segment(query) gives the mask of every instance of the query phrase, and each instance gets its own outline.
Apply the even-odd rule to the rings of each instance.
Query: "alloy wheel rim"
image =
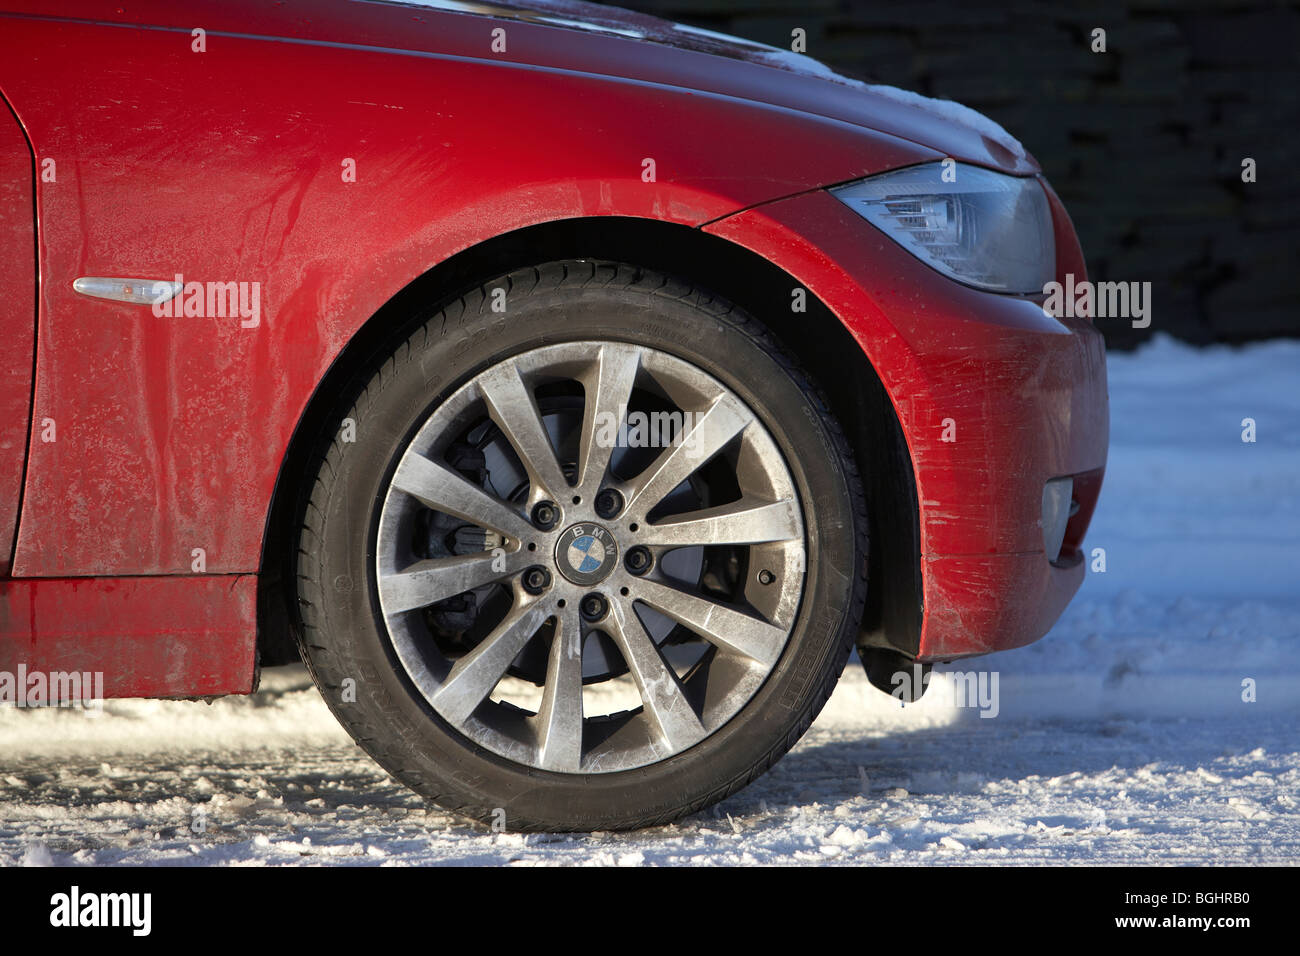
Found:
[[[712,734],[740,711],[771,673],[789,641],[804,587],[804,523],[794,479],[773,437],[735,392],[691,363],[660,350],[621,342],[579,341],[531,349],[478,373],[434,409],[404,450],[385,490],[376,539],[375,590],[389,638],[405,673],[433,710],[459,733],[498,755],[528,767],[564,773],[610,772],[644,766],[681,753]]]

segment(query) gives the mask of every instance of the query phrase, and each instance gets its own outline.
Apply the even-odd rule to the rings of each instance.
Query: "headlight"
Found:
[[[1051,214],[1045,192],[1036,178],[1012,177],[965,164],[949,164],[946,179],[943,163],[932,163],[881,174],[832,190],[833,194],[917,257],[945,275],[978,288],[1009,293],[1042,292],[1044,284],[1055,278],[1055,252]]]

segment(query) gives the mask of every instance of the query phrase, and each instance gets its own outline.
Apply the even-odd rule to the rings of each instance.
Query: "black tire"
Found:
[[[401,339],[341,398],[335,421],[354,423],[355,439],[321,442],[318,474],[304,497],[297,547],[298,633],[302,655],[331,710],[362,748],[402,783],[441,807],[515,831],[617,830],[661,824],[709,806],[748,784],[788,751],[817,716],[845,666],[863,610],[866,584],[867,524],[863,491],[848,443],[816,389],[760,325],[727,302],[683,282],[628,265],[582,260],[519,270],[465,294]],[[650,765],[603,773],[556,773],[513,762],[463,736],[428,704],[399,662],[378,604],[375,559],[378,512],[396,463],[415,431],[444,399],[470,377],[504,359],[536,346],[594,339],[641,344],[684,359],[732,389],[768,430],[784,457],[803,508],[807,561],[802,597],[787,643],[764,681],[735,716],[688,749]],[[505,289],[507,312],[492,311],[492,289]]]

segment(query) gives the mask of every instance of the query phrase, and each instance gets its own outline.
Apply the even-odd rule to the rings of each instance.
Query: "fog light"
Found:
[[[1042,498],[1042,514],[1041,523],[1045,554],[1050,562],[1056,562],[1059,557],[1066,529],[1071,513],[1071,506],[1073,494],[1073,477],[1054,478],[1045,483]]]

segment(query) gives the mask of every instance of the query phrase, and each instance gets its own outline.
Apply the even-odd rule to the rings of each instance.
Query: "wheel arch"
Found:
[[[913,466],[898,418],[879,375],[840,319],[808,289],[805,313],[791,310],[792,291],[803,286],[779,266],[729,240],[690,227],[656,220],[609,216],[554,221],[509,232],[459,252],[414,279],[368,319],[336,357],[316,387],[294,431],[280,465],[263,535],[258,588],[258,651],[261,664],[275,665],[299,659],[293,636],[292,543],[311,462],[323,442],[331,441],[335,399],[355,377],[372,367],[382,347],[465,292],[515,269],[561,259],[595,258],[620,261],[677,276],[723,296],[759,320],[800,363],[824,392],[829,406],[846,430],[867,489],[870,533],[868,598],[858,644],[861,652],[880,647],[908,656],[917,653],[921,621],[920,536]]]

